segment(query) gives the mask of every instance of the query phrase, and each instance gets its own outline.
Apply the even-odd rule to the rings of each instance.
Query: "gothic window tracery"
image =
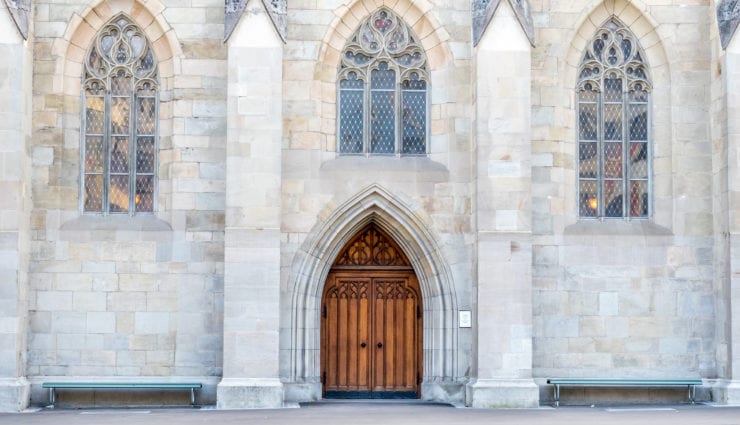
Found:
[[[143,31],[126,16],[119,15],[104,26],[96,36],[85,60],[83,73],[82,162],[81,203],[83,212],[106,213],[120,213],[153,212],[155,207],[157,146],[158,88],[157,62],[149,42]]]
[[[650,213],[651,138],[650,123],[650,101],[651,85],[645,56],[636,37],[616,19],[610,19],[596,34],[586,47],[578,72],[577,98],[578,172],[578,198],[579,216],[583,218],[646,218]]]
[[[338,98],[339,121],[338,126],[338,151],[343,154],[388,155],[424,155],[427,151],[428,125],[428,73],[426,69],[426,56],[422,47],[404,21],[387,8],[381,8],[364,21],[344,48],[339,69]]]

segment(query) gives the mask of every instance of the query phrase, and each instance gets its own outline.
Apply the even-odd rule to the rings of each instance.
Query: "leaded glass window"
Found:
[[[578,73],[577,100],[578,166],[578,204],[580,217],[607,218],[644,218],[650,215],[650,175],[651,171],[650,120],[650,99],[651,85],[644,53],[634,35],[623,25],[615,19],[611,19],[600,29],[589,43],[583,56]]]
[[[154,212],[156,182],[158,95],[157,62],[149,42],[142,30],[124,15],[119,15],[104,26],[93,41],[84,64],[83,87],[83,115],[81,205],[84,212],[132,214],[138,212]]]
[[[339,69],[338,88],[338,149],[341,154],[380,155],[424,155],[427,151],[428,125],[428,74],[426,68],[426,56],[423,49],[404,21],[387,8],[381,8],[364,21],[344,48]]]

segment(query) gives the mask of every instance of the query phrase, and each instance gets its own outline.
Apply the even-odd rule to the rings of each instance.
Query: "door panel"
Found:
[[[379,397],[418,396],[418,379],[420,375],[421,345],[421,323],[418,284],[412,272],[385,272],[364,270],[357,272],[335,272],[329,274],[324,293],[324,317],[322,321],[322,365],[325,395],[339,397]]]
[[[324,299],[325,316],[322,337],[326,351],[332,355],[324,356],[325,386],[326,391],[370,391],[369,363],[370,359],[367,346],[369,339],[369,296],[371,279],[333,277]],[[364,349],[361,344],[365,343]]]

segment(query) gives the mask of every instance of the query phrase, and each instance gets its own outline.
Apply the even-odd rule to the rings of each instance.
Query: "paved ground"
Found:
[[[272,410],[226,411],[208,409],[96,409],[90,410],[44,409],[40,411],[18,414],[0,414],[0,424],[25,425],[171,425],[262,425],[292,424],[309,425],[411,425],[415,424],[436,425],[482,425],[501,424],[524,425],[589,425],[614,424],[625,425],[638,424],[661,425],[740,425],[740,407],[715,407],[704,405],[617,407],[562,407],[558,409],[548,408],[525,410],[489,410],[456,408],[444,405],[428,405],[401,403],[367,403],[345,402],[341,403],[324,403],[303,405],[299,408]]]

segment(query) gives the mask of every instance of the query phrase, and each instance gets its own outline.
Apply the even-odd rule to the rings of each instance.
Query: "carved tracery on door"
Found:
[[[422,313],[421,296],[417,280],[409,261],[395,242],[375,226],[370,224],[351,240],[338,256],[325,284],[322,306],[322,377],[325,397],[358,398],[418,398],[421,375],[421,343]]]

